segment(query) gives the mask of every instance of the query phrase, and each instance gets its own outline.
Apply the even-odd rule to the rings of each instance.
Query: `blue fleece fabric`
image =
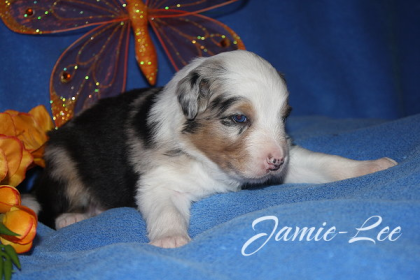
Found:
[[[370,175],[327,184],[289,184],[252,188],[233,193],[213,195],[192,205],[190,232],[193,241],[184,247],[173,249],[161,249],[147,244],[145,223],[136,209],[124,208],[109,210],[98,216],[56,231],[40,224],[34,247],[31,253],[21,256],[23,270],[15,272],[14,279],[282,279],[416,279],[420,273],[418,262],[420,258],[420,125],[420,114],[394,121],[372,121],[356,120],[340,121],[324,118],[302,117],[290,118],[290,128],[297,143],[319,151],[343,155],[356,159],[372,159],[387,155],[400,163],[396,167]],[[314,228],[314,233],[292,238],[296,228]],[[284,234],[277,235],[285,227],[290,227],[291,233],[281,238]],[[245,246],[252,237],[265,233],[265,235]],[[255,225],[253,230],[252,223],[258,219],[266,219]]]
[[[21,256],[22,270],[15,273],[14,279],[346,279],[417,279],[420,274],[420,94],[419,90],[420,40],[420,2],[416,0],[397,1],[352,0],[335,0],[243,1],[207,14],[225,23],[241,36],[248,50],[255,52],[268,60],[286,76],[290,93],[290,102],[294,109],[288,128],[296,143],[313,150],[359,159],[373,159],[385,156],[395,159],[399,165],[388,170],[365,176],[327,184],[285,184],[246,189],[237,193],[217,194],[192,205],[190,234],[194,241],[179,249],[160,249],[147,244],[145,224],[137,210],[126,208],[109,210],[98,216],[57,231],[40,224],[33,251]],[[55,62],[62,52],[87,30],[55,35],[30,36],[12,33],[0,21],[0,112],[9,109],[27,111],[39,104],[49,105],[49,77]],[[135,62],[132,44],[128,68],[127,89],[147,86]],[[157,43],[159,63],[158,85],[165,85],[174,72]],[[305,235],[302,241],[291,236],[297,228],[313,228],[317,237]]]

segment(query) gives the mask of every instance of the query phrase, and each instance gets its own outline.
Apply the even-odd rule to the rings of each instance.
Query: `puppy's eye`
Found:
[[[239,123],[244,123],[248,122],[248,120],[247,116],[246,116],[242,114],[234,114],[236,115],[232,115],[231,118],[234,122]]]

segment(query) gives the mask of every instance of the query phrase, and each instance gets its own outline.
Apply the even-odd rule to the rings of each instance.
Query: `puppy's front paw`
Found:
[[[165,237],[156,239],[150,242],[150,244],[158,247],[167,248],[175,248],[180,247],[187,244],[191,239],[187,236],[172,236],[168,237]]]
[[[394,166],[397,165],[397,162],[389,158],[386,157],[375,160],[367,161],[363,162],[363,164],[360,168],[360,175],[364,175],[384,170]]]
[[[83,220],[87,219],[89,217],[85,214],[81,213],[65,213],[56,218],[55,222],[55,226],[57,230]]]

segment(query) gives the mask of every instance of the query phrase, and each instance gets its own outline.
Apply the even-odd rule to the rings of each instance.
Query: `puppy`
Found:
[[[292,144],[285,131],[285,121],[291,110],[288,104],[288,93],[284,79],[269,63],[253,53],[245,51],[234,51],[207,58],[197,58],[176,74],[165,88],[135,90],[116,97],[102,100],[55,131],[51,132],[45,152],[46,167],[37,184],[36,195],[41,207],[40,220],[58,229],[93,216],[111,208],[127,206],[137,208],[145,219],[151,244],[162,247],[179,247],[191,241],[188,235],[189,211],[191,203],[212,194],[239,190],[242,185],[273,181],[289,183],[323,183],[367,174],[394,166],[396,162],[387,158],[370,161],[357,161],[337,156],[312,152]]]

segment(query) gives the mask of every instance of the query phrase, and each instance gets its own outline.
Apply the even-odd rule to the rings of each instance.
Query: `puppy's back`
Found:
[[[127,128],[134,124],[144,124],[143,130],[147,128],[146,121],[150,107],[158,90],[142,89],[125,93],[115,97],[101,100],[96,104],[56,130],[50,133],[45,153],[46,167],[36,184],[35,191],[37,199],[41,205],[40,220],[53,228],[58,215],[65,213],[80,213],[95,212],[117,207],[135,207],[134,195],[136,182],[139,177],[134,171],[128,159],[128,141]]]

